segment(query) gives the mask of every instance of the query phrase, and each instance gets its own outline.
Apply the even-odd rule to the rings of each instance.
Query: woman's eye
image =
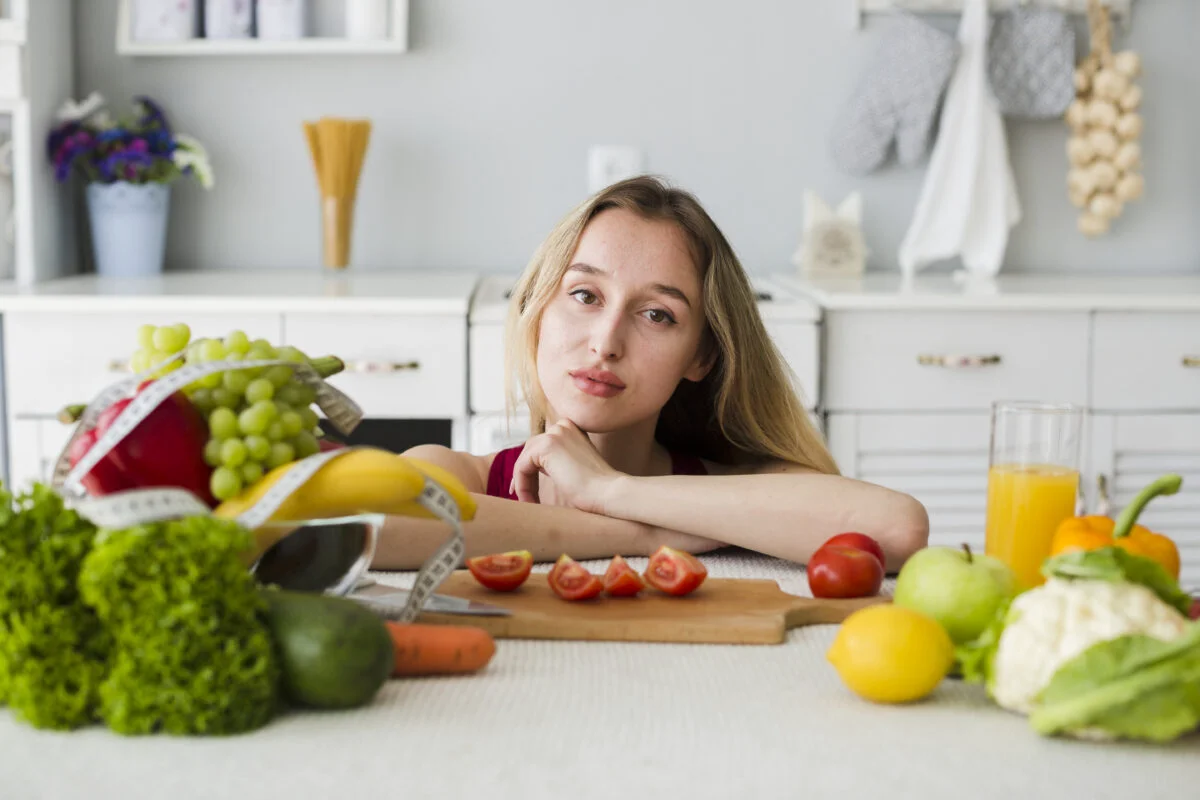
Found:
[[[595,294],[585,289],[578,289],[568,293],[582,304],[590,305],[595,303],[597,299]]]
[[[675,322],[674,318],[667,311],[660,309],[652,309],[646,312],[648,319],[652,322],[658,324]]]

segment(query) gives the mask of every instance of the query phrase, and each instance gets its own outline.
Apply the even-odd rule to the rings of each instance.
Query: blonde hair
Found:
[[[707,327],[703,343],[714,363],[705,378],[698,382],[683,380],[660,413],[655,437],[664,447],[729,465],[781,460],[837,475],[837,466],[802,405],[791,382],[791,373],[764,327],[750,281],[727,240],[694,196],[649,175],[624,180],[599,192],[572,210],[540,245],[513,291],[506,332],[506,389],[509,412],[517,406],[517,383],[529,406],[531,431],[544,432],[549,408],[536,373],[537,342],[542,312],[556,293],[588,221],[607,209],[627,209],[647,219],[672,222],[684,233],[701,274],[704,315]]]

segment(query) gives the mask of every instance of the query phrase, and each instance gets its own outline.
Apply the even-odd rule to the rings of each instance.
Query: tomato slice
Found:
[[[707,576],[707,570],[703,564],[691,554],[661,545],[651,557],[646,571],[643,576],[648,584],[666,593],[677,596],[689,594],[701,585]]]
[[[573,601],[595,598],[603,588],[601,580],[591,573],[583,566],[565,554],[562,554],[548,575],[548,582],[553,591],[562,599]]]
[[[514,590],[523,584],[530,574],[534,558],[529,550],[521,550],[475,557],[467,560],[466,564],[470,572],[480,584],[492,590],[504,592]]]
[[[637,595],[644,587],[644,583],[636,571],[619,555],[615,555],[607,569],[602,581],[605,591],[612,596],[625,597]]]

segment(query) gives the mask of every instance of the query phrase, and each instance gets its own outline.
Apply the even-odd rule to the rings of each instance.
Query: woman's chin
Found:
[[[624,421],[625,414],[620,414],[612,399],[595,398],[576,393],[580,396],[573,398],[565,398],[563,402],[550,404],[559,417],[569,419],[582,430],[589,433],[606,433],[624,428],[629,424]]]

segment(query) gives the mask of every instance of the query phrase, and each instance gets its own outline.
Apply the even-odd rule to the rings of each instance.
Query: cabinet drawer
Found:
[[[245,314],[154,312],[131,314],[104,312],[7,312],[4,316],[4,340],[8,398],[12,414],[52,415],[65,404],[89,402],[108,385],[129,376],[127,369],[112,362],[124,364],[138,347],[137,330],[143,324],[165,325],[183,322],[191,327],[193,337],[222,337],[234,329],[241,329],[252,338],[265,338],[273,342],[281,341],[281,316],[276,314]]]
[[[1093,356],[1093,405],[1100,410],[1200,410],[1200,313],[1131,313],[1101,312],[1094,319]]]
[[[310,314],[291,313],[284,315],[285,341],[311,355],[337,355],[346,362],[347,370],[329,380],[356,401],[367,417],[452,419],[466,417],[466,325],[463,316],[437,316],[405,317],[390,315],[319,313]]]
[[[987,410],[996,399],[1015,398],[1086,404],[1088,392],[1088,348],[1089,318],[1087,313],[1035,312],[831,312],[826,319],[827,331],[826,408],[833,410]]]
[[[767,331],[783,358],[794,374],[796,389],[805,408],[811,410],[817,407],[820,396],[819,341],[817,325],[810,323],[775,320],[764,320]]]

